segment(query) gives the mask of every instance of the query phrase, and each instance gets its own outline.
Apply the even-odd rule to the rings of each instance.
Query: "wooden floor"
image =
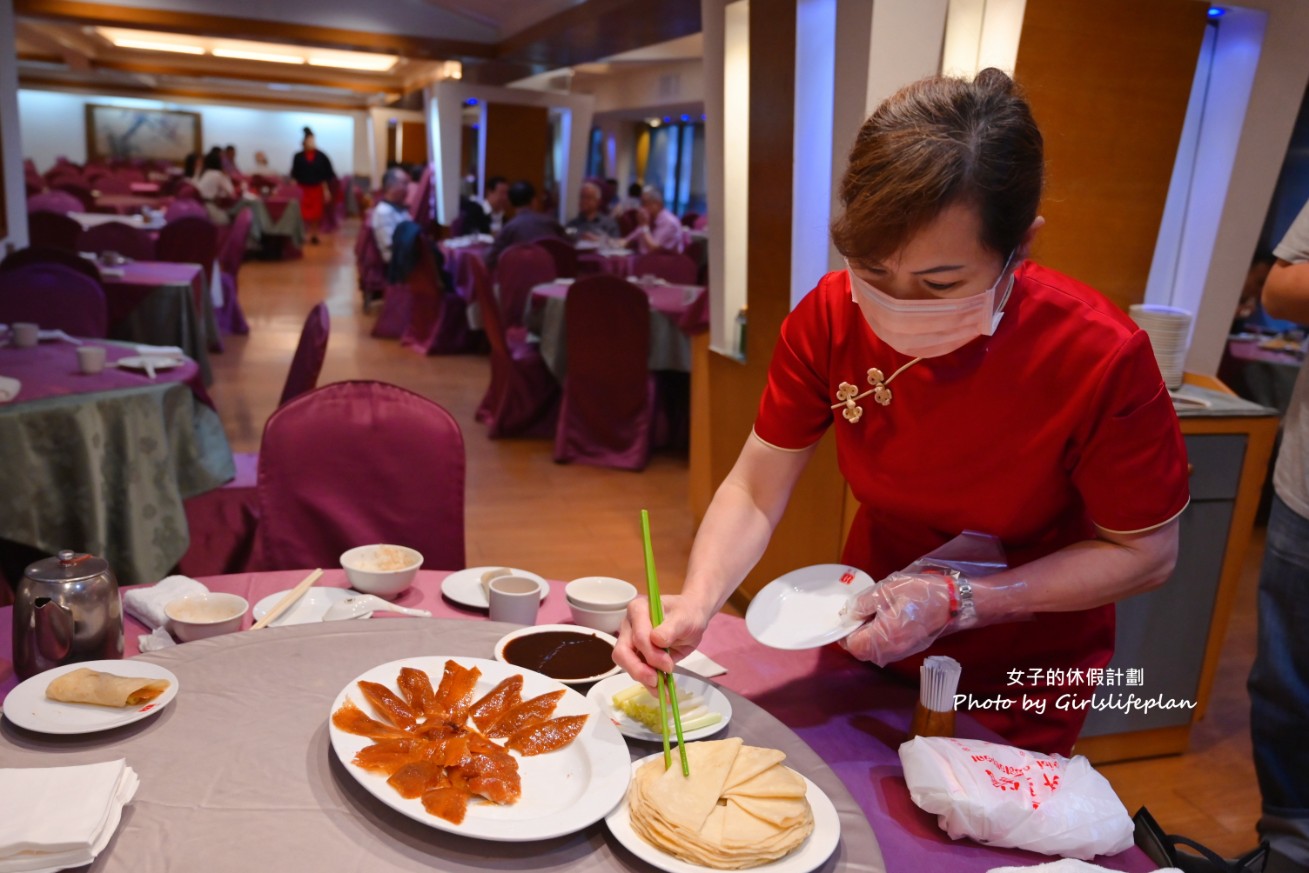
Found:
[[[464,432],[468,457],[467,548],[469,565],[519,565],[556,580],[594,574],[613,575],[637,582],[644,576],[638,510],[650,509],[661,585],[667,591],[679,591],[694,531],[688,508],[687,458],[657,454],[647,471],[639,474],[553,464],[548,440],[488,440],[473,415],[489,380],[488,359],[478,356],[422,357],[392,341],[370,338],[373,317],[362,314],[352,258],[353,222],[339,236],[306,248],[304,259],[279,263],[246,262],[240,276],[241,300],[252,328],[249,337],[228,337],[226,351],[214,357],[215,384],[212,391],[234,451],[256,451],[264,422],[275,408],[304,317],[314,304],[326,300],[332,316],[332,333],[320,384],[349,379],[373,379],[395,383],[437,401],[456,418]],[[1254,593],[1262,547],[1262,536],[1253,542],[1208,715],[1193,733],[1189,755],[1101,767],[1131,813],[1145,804],[1168,832],[1189,835],[1228,857],[1254,846],[1259,799],[1251,761],[1248,702],[1245,687],[1254,649]]]

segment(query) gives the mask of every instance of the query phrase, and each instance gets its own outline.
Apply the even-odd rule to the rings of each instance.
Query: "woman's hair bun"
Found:
[[[994,67],[989,67],[979,71],[974,80],[974,85],[980,90],[1008,95],[1013,93],[1015,89],[1015,84],[1012,78],[1002,70]]]
[[[306,137],[313,136],[313,132],[310,127],[306,126],[303,128],[303,132]]]

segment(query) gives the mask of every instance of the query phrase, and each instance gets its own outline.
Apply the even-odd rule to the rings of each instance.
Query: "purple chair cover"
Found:
[[[697,231],[706,230],[709,224],[709,218],[707,214],[705,215],[701,215],[696,218],[693,224],[692,229]]]
[[[649,297],[627,281],[609,275],[583,278],[570,287],[565,304],[568,369],[564,379],[563,396],[554,443],[554,459],[558,462],[573,462],[642,471],[650,459],[655,403],[655,383],[648,369],[649,343]]]
[[[0,271],[0,322],[12,324],[16,322],[33,322],[45,329],[61,329],[75,337],[106,338],[108,317],[104,290],[98,283],[81,273],[57,264],[30,264],[19,268]]]
[[[184,500],[190,542],[187,551],[178,565],[178,573],[194,578],[248,571],[250,567],[258,518],[258,504],[256,490],[258,453],[233,453],[237,474],[232,481],[221,487]]]
[[[630,275],[637,277],[652,275],[674,284],[687,285],[695,285],[698,271],[695,261],[686,255],[673,253],[652,253],[634,256]]]
[[[523,325],[527,301],[532,287],[557,279],[554,259],[547,251],[535,243],[509,245],[500,255],[495,268],[495,280],[499,290],[499,305],[505,327],[519,327]]]
[[[103,281],[100,271],[94,262],[66,249],[60,249],[37,246],[30,246],[11,253],[0,264],[0,271],[15,269],[32,264],[56,264],[69,268],[86,276],[103,288]]]
[[[382,308],[371,332],[372,336],[377,338],[398,339],[402,337],[411,321],[414,302],[413,292],[408,283],[385,284]]]
[[[634,208],[629,208],[616,217],[621,235],[625,237],[632,233],[639,224],[638,209]]]
[[[461,568],[465,566],[464,523],[465,457],[463,439],[456,421],[439,405],[397,386],[376,382],[337,382],[302,396],[275,411],[265,426],[258,466],[259,526],[256,537],[256,563],[267,569],[335,566],[345,549],[371,543],[395,543],[419,550],[427,567]]]
[[[386,276],[387,266],[382,257],[371,227],[371,209],[364,213],[354,248],[359,286],[366,310],[375,300],[384,298],[387,285]]]
[[[300,395],[315,389],[325,358],[330,330],[330,320],[326,304],[320,302],[310,312],[304,324],[301,336],[291,363],[279,404],[279,408]]]
[[[28,214],[40,212],[52,212],[66,215],[70,212],[80,212],[85,211],[83,205],[79,199],[65,191],[54,189],[48,189],[28,198],[27,203]]]
[[[95,199],[89,187],[82,182],[66,181],[59,181],[51,184],[52,188],[63,191],[71,195],[81,203],[81,211],[93,211],[95,204]]]
[[[132,180],[120,175],[105,173],[94,180],[93,188],[101,194],[132,194]]]
[[[459,271],[470,271],[471,275],[456,281],[467,282],[473,287],[481,311],[484,329],[490,348],[491,382],[475,416],[478,421],[489,425],[488,437],[495,438],[518,435],[545,436],[553,434],[558,410],[559,386],[543,360],[537,346],[518,339],[511,342],[506,332],[502,315],[493,293],[487,268],[480,258],[468,257],[460,260]]]
[[[608,260],[602,256],[588,252],[580,252],[577,257],[577,277],[602,274],[607,272]]]
[[[229,231],[221,246],[218,254],[223,294],[221,306],[214,312],[219,329],[227,333],[244,335],[249,333],[249,327],[239,301],[238,275],[243,262],[247,239],[254,219],[250,209],[242,209],[236,216],[229,227]]]
[[[168,223],[181,218],[191,217],[208,219],[208,211],[200,200],[179,195],[168,206],[165,212],[165,218]]]
[[[156,259],[160,261],[199,264],[208,275],[217,256],[218,244],[218,228],[206,217],[194,216],[170,219],[160,231],[156,244]]]
[[[551,256],[555,264],[557,277],[575,278],[578,274],[578,261],[579,253],[573,244],[565,240],[549,237],[543,237],[534,241],[533,244],[545,249]]]
[[[76,247],[78,251],[95,253],[114,252],[134,260],[155,260],[155,242],[145,230],[120,221],[108,221],[81,231]]]
[[[455,354],[471,350],[473,344],[467,316],[466,300],[456,294],[447,292],[429,242],[425,236],[420,235],[414,239],[419,249],[417,264],[408,278],[413,297],[410,319],[401,338],[402,344],[422,354]]]
[[[699,213],[693,211],[689,211],[682,216],[681,220],[682,226],[689,229],[694,227],[695,223],[700,217]]]
[[[29,213],[28,220],[30,245],[75,252],[82,228],[79,223],[65,214],[47,211]]]

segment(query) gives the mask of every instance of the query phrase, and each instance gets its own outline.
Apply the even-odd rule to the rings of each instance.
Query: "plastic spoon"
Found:
[[[416,617],[432,617],[429,611],[398,606],[373,595],[364,594],[347,598],[330,606],[323,617],[323,621],[345,620],[370,617],[374,611],[388,611]]]

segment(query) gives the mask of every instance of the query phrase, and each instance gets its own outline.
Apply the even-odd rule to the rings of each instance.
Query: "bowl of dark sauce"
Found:
[[[514,666],[540,673],[564,684],[576,685],[589,684],[619,672],[619,667],[613,663],[612,656],[617,640],[611,635],[598,630],[570,625],[537,625],[517,630],[500,639],[495,646],[495,659]]]

